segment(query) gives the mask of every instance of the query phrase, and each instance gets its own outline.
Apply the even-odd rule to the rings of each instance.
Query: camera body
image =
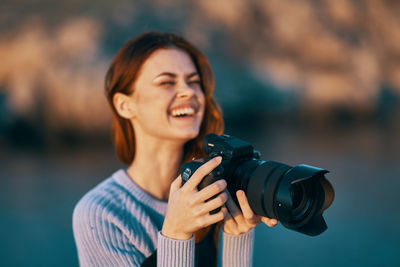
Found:
[[[217,156],[222,156],[222,163],[206,176],[202,180],[198,186],[198,191],[220,179],[225,179],[227,183],[227,189],[238,206],[238,201],[235,194],[238,189],[245,192],[251,208],[258,215],[277,219],[287,228],[312,236],[319,234],[328,229],[321,213],[330,206],[334,197],[333,188],[323,175],[329,172],[326,170],[306,165],[300,165],[293,167],[278,162],[261,160],[259,152],[249,143],[232,136],[209,134],[203,139],[202,149],[209,157],[195,160],[181,165],[182,184],[186,183],[193,173],[204,163]],[[210,212],[215,214],[219,209]]]
[[[220,156],[222,157],[222,161],[220,165],[215,168],[212,172],[205,176],[198,186],[199,191],[208,185],[220,179],[225,179],[227,182],[227,187],[237,205],[238,202],[234,192],[241,189],[245,191],[245,183],[239,183],[244,179],[240,179],[237,184],[234,178],[232,179],[234,173],[238,166],[247,161],[260,158],[260,154],[248,143],[237,138],[225,134],[220,136],[213,134],[209,134],[204,138],[202,149],[209,157],[197,159],[182,165],[181,169],[182,179],[182,184],[184,184],[199,167],[208,161],[215,157]]]

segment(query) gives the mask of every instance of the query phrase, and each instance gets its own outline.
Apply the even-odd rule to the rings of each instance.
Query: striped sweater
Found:
[[[195,266],[195,236],[188,240],[177,240],[165,237],[160,233],[167,208],[167,202],[155,198],[143,190],[130,179],[125,170],[121,169],[87,193],[76,205],[73,215],[73,230],[79,258],[80,266],[138,266],[157,249],[157,266]],[[221,230],[219,243],[222,244],[218,258],[219,264],[223,266],[251,266],[254,234],[254,229],[247,233],[237,236],[226,234]]]

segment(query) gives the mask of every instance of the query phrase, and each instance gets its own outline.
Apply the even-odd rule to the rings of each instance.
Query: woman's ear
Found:
[[[118,114],[122,117],[126,119],[131,119],[135,117],[135,110],[134,105],[132,99],[132,97],[122,93],[115,93],[113,97],[113,103],[116,110]]]

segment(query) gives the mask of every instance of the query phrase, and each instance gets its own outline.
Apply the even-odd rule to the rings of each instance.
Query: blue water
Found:
[[[291,165],[306,163],[331,170],[327,176],[334,186],[336,195],[334,203],[324,214],[329,228],[326,232],[316,237],[309,237],[287,229],[279,225],[273,229],[259,224],[256,231],[254,266],[400,266],[400,230],[398,226],[400,222],[400,210],[398,204],[400,183],[399,144],[395,135],[372,130],[359,129],[343,133],[295,133],[288,130],[251,137],[244,135],[239,136],[252,142],[261,152],[264,158],[283,162]],[[110,146],[74,148],[66,150],[49,150],[40,152],[18,151],[7,149],[0,151],[0,266],[78,266],[77,257],[71,229],[71,216],[74,205],[85,192],[122,166],[117,160]]]

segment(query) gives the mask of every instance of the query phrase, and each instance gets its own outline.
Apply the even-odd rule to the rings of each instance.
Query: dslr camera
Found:
[[[327,170],[303,164],[292,167],[283,163],[260,160],[260,153],[249,143],[232,136],[224,135],[208,134],[202,142],[202,149],[209,157],[195,160],[181,165],[182,184],[184,184],[199,167],[212,158],[218,156],[222,157],[222,163],[205,177],[198,186],[198,191],[220,179],[225,179],[227,183],[227,189],[238,206],[238,201],[235,194],[237,190],[243,190],[253,211],[258,215],[277,219],[287,228],[311,236],[317,236],[326,230],[327,226],[322,214],[332,203],[334,198],[334,191],[332,186],[325,177]],[[210,212],[215,214],[219,209]]]

